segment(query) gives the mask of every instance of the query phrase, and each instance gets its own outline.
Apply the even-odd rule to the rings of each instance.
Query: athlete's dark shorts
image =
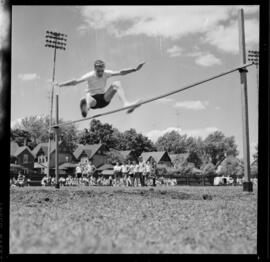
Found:
[[[104,94],[98,94],[91,96],[96,100],[96,104],[94,107],[90,107],[93,109],[102,108],[107,106],[110,102],[107,102],[104,97]]]
[[[77,173],[77,178],[81,178],[82,177],[82,173]]]

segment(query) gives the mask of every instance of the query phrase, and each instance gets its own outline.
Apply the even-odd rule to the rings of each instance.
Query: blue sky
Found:
[[[152,97],[218,73],[240,64],[238,37],[237,13],[240,6],[12,6],[12,55],[11,126],[24,117],[37,114],[49,114],[50,104],[49,95],[52,72],[53,49],[44,47],[46,29],[68,34],[67,51],[57,51],[56,72],[56,80],[60,82],[79,77],[93,69],[92,63],[97,59],[104,59],[108,69],[116,70],[133,67],[145,60],[145,66],[138,72],[121,77],[111,78],[109,82],[120,80],[128,98],[132,100]],[[205,137],[214,130],[220,130],[227,136],[235,136],[241,158],[242,150],[241,96],[239,72],[229,75],[155,102],[144,105],[136,110],[130,115],[122,112],[101,118],[101,122],[107,122],[122,131],[133,128],[147,136],[154,141],[167,131],[177,130],[182,134]],[[79,100],[83,97],[87,83],[82,84],[57,90],[60,96],[60,117],[66,120],[80,119]],[[256,67],[249,67],[248,80],[250,142],[252,154],[258,139],[258,116]],[[247,49],[258,49],[259,29],[259,10],[257,6],[241,6],[245,13],[246,41]],[[116,96],[107,108],[88,112],[94,114],[121,107],[120,99]],[[80,129],[90,126],[88,120],[77,125]]]

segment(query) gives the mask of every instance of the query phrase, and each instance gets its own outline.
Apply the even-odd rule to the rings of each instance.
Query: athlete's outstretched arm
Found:
[[[89,73],[86,74],[80,78],[79,79],[75,79],[65,82],[58,84],[59,87],[68,86],[73,86],[83,82],[87,80],[89,76]]]
[[[130,69],[125,69],[121,70],[118,72],[113,73],[112,76],[115,76],[122,75],[122,76],[130,73],[135,72],[141,69],[142,67],[145,63],[144,61],[143,63],[139,64],[136,68]]]

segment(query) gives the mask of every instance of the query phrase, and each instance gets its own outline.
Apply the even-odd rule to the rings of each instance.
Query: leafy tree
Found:
[[[256,152],[253,154],[254,162],[258,162],[258,144],[255,148]]]
[[[78,141],[81,144],[96,144],[101,143],[105,144],[108,148],[113,148],[116,142],[114,137],[113,134],[114,131],[111,124],[105,123],[101,123],[101,121],[95,119],[91,121],[89,130],[85,129],[84,130],[84,131],[79,134]]]
[[[194,165],[191,163],[187,163],[187,164],[180,167],[179,171],[181,175],[186,176],[193,176],[193,171]]]
[[[216,175],[215,166],[210,162],[208,163],[206,163],[202,169],[203,175],[206,176],[214,176]]]
[[[11,129],[10,137],[11,135],[11,140],[15,141],[19,146],[28,145],[31,143],[32,143],[31,138],[31,134],[27,131],[19,129]]]
[[[253,178],[258,178],[258,166],[257,162],[253,162],[255,163],[251,165],[250,172],[250,177]]]
[[[107,155],[107,163],[112,164],[116,163],[117,162],[122,163],[124,162],[124,158],[123,157],[120,153],[115,150],[113,150],[109,151],[106,155]]]
[[[31,148],[35,147],[39,143],[48,142],[49,138],[50,117],[47,115],[34,115],[36,116],[31,116],[23,118],[20,123],[15,124],[11,132],[13,136],[20,133],[23,138],[25,136],[22,134],[29,134],[29,138],[28,142],[30,142]],[[74,149],[76,140],[77,132],[78,132],[77,127],[73,124],[61,127],[61,133],[60,137],[65,141],[67,145],[71,150]],[[62,123],[64,122],[61,118],[58,123]],[[23,139],[21,138],[17,138],[18,140]],[[15,131],[19,129],[21,131]],[[53,123],[55,122],[53,118]]]
[[[234,178],[238,177],[242,177],[244,172],[243,164],[244,163],[235,157],[231,156],[229,156],[222,162],[221,167],[220,174],[226,176],[230,176]]]
[[[204,141],[204,149],[207,156],[216,167],[219,164],[225,159],[226,155],[238,156],[237,145],[235,144],[235,140],[233,136],[231,137],[226,137],[223,133],[219,131],[215,131],[214,133],[208,135]]]
[[[188,157],[187,160],[188,162],[193,163],[196,168],[200,168],[202,163],[202,161],[200,157],[199,158],[199,153],[196,151],[194,150],[190,152]]]
[[[175,131],[170,131],[172,132],[168,132],[162,136],[158,138],[158,139],[155,145],[158,151],[167,151],[167,152],[175,154],[184,153],[186,152],[186,141],[187,137],[186,135],[182,136],[177,132]]]
[[[155,148],[153,143],[152,142],[148,137],[144,136],[140,133],[137,133],[135,129],[132,128],[132,129],[124,131],[123,134],[122,139],[124,139],[120,142],[123,146],[122,150],[134,150],[135,153],[137,157],[141,155],[142,152],[145,152],[156,151],[156,148]]]

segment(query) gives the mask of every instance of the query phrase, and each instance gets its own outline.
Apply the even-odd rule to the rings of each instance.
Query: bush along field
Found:
[[[257,187],[252,193],[244,192],[242,187],[194,187],[190,186],[172,187],[165,187],[148,188],[94,187],[89,188],[67,187],[58,189],[36,187],[12,188],[10,194],[10,254],[25,253],[142,253],[153,254],[157,253],[226,254],[257,254]]]

